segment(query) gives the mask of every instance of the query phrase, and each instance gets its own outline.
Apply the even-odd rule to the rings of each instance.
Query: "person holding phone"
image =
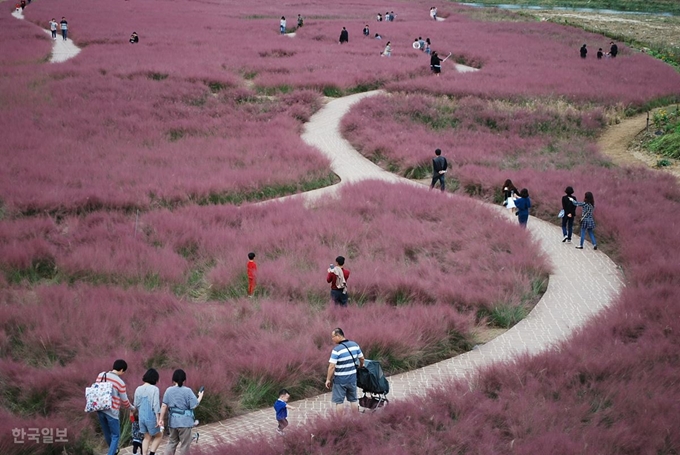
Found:
[[[174,385],[168,388],[163,397],[163,402],[158,423],[160,428],[165,424],[164,417],[168,412],[168,426],[170,430],[170,435],[168,443],[165,450],[165,455],[174,455],[179,444],[178,455],[184,455],[188,454],[192,436],[191,431],[194,425],[195,419],[193,410],[199,405],[204,395],[204,391],[203,386],[199,391],[197,397],[190,388],[183,386],[186,379],[186,374],[182,369],[178,369],[173,372],[172,380]]]

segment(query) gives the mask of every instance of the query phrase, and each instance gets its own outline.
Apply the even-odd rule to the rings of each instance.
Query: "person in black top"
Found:
[[[430,62],[432,72],[438,76],[441,72],[441,60],[438,55],[436,51],[432,51]]]
[[[603,55],[603,51],[602,48],[599,48],[597,54],[597,59],[602,59]]]
[[[614,42],[610,42],[610,46],[611,44],[609,55],[612,57],[610,58],[614,58],[617,56],[618,52],[618,47]]]
[[[137,33],[135,32],[133,32],[129,40],[130,43],[133,44],[137,43],[139,42],[139,38]]]
[[[435,156],[432,161],[433,167],[433,175],[431,184],[430,189],[433,189],[437,181],[441,182],[440,183],[440,189],[443,193],[445,190],[445,175],[447,171],[448,164],[446,158],[441,155],[441,150],[436,148],[435,152]]]
[[[369,26],[367,23],[363,30],[363,34],[366,38],[367,37],[370,35],[370,31]]]
[[[580,48],[580,54],[581,58],[586,59],[588,50],[587,52],[586,44],[582,44],[584,45]]]
[[[564,215],[562,218],[562,222],[563,242],[571,243],[572,238],[573,226],[576,213],[576,206],[570,201],[574,192],[573,187],[569,186],[565,190],[565,194],[562,198],[562,208],[564,211]]]
[[[340,35],[339,42],[341,44],[348,42],[348,32],[344,26],[343,28]]]

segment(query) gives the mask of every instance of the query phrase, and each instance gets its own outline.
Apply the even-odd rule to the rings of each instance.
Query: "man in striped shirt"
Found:
[[[325,386],[330,390],[332,384],[332,401],[336,406],[336,410],[340,411],[345,399],[345,397],[352,407],[359,411],[356,382],[357,382],[356,368],[357,362],[362,368],[364,365],[364,356],[358,344],[345,338],[342,328],[335,328],[331,334],[331,338],[336,345],[333,350],[330,358]]]
[[[127,371],[127,364],[125,360],[119,359],[113,363],[112,371],[107,372],[103,372],[98,375],[96,382],[111,382],[113,385],[112,404],[111,409],[97,412],[104,436],[109,448],[107,455],[115,455],[118,451],[118,445],[120,437],[120,423],[119,418],[121,406],[127,408],[134,409],[127,397],[126,389],[126,385],[121,377]]]

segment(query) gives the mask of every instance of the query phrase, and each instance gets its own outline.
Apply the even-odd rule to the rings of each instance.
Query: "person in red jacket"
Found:
[[[345,258],[342,256],[338,256],[335,261],[335,264],[329,267],[327,277],[327,282],[331,284],[331,298],[336,305],[347,306],[348,302],[347,285],[347,280],[350,274],[350,271],[344,268]]]
[[[251,251],[248,255],[247,271],[248,283],[248,296],[252,297],[254,293],[256,282],[257,269],[257,265],[254,260],[255,258],[255,253]]]

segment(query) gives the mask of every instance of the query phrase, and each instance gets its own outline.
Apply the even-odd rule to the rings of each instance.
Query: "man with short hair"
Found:
[[[441,191],[444,192],[445,190],[445,175],[447,171],[448,164],[446,158],[441,155],[441,151],[439,148],[435,150],[435,156],[433,159],[433,175],[430,189],[433,189],[438,180],[439,182]]]
[[[67,41],[68,29],[68,23],[65,18],[63,16],[60,22],[60,27],[62,34],[63,41]]]
[[[347,285],[347,280],[350,274],[350,271],[344,268],[345,259],[342,255],[335,258],[335,265],[330,266],[327,272],[327,282],[331,284],[331,298],[334,303],[341,306],[347,306],[348,302]]]
[[[127,364],[125,360],[119,359],[113,363],[112,370],[108,372],[103,372],[98,375],[96,382],[111,382],[113,387],[112,392],[112,404],[111,409],[103,411],[97,411],[103,434],[109,448],[107,455],[115,455],[118,450],[118,445],[120,437],[120,423],[119,419],[121,406],[131,409],[134,409],[128,399],[126,391],[126,386],[121,377],[127,371]]]
[[[332,351],[329,363],[325,385],[330,390],[332,381],[332,401],[336,406],[336,411],[340,411],[345,399],[351,404],[349,405],[359,411],[356,381],[357,383],[357,362],[360,367],[364,367],[364,356],[358,344],[345,338],[342,328],[335,328],[331,334],[331,339],[336,345]]]
[[[610,50],[609,55],[612,57],[610,58],[614,58],[617,56],[618,52],[618,47],[613,41],[611,42],[610,43]]]

